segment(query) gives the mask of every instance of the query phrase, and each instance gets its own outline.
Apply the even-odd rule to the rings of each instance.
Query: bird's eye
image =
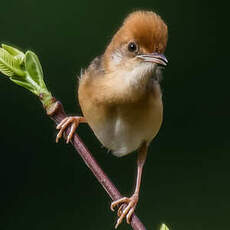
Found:
[[[137,44],[134,42],[130,42],[128,45],[128,50],[131,52],[136,52],[137,50]]]

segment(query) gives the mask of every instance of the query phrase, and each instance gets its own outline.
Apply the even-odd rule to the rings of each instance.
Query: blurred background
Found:
[[[166,223],[171,230],[204,230],[227,229],[230,210],[229,123],[230,110],[226,102],[229,97],[228,84],[224,82],[225,74],[218,56],[220,41],[217,46],[217,11],[212,1],[185,1],[179,0],[171,1],[149,0],[135,1],[81,1],[10,0],[1,2],[0,27],[0,42],[26,50],[30,49],[38,54],[44,70],[46,83],[52,92],[64,105],[66,111],[70,114],[81,114],[76,97],[77,78],[82,68],[86,67],[95,56],[100,55],[127,14],[136,9],[146,9],[155,11],[161,15],[168,25],[169,31],[169,40],[166,55],[170,63],[164,74],[164,79],[162,83],[164,104],[164,122],[159,134],[151,145],[145,167],[139,203],[136,212],[148,229],[157,230],[162,222]],[[66,145],[63,140],[59,144],[55,143],[56,130],[52,121],[47,118],[39,101],[29,92],[11,82],[1,74],[0,79],[0,118],[1,122],[0,143],[0,229],[5,230],[23,229],[27,230],[75,230],[114,229],[116,215],[109,210],[110,199],[93,176],[71,145]],[[120,159],[114,157],[103,148],[87,125],[82,124],[78,129],[78,133],[108,175],[124,195],[131,195],[135,186],[136,166],[136,153]],[[121,224],[120,230],[131,229],[127,224]]]

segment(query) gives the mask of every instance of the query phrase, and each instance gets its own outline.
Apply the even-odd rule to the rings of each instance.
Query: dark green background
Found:
[[[157,11],[169,25],[169,40],[166,52],[169,62],[162,85],[164,94],[164,123],[158,136],[151,145],[144,173],[139,205],[136,212],[148,229],[157,230],[163,221],[173,230],[206,230],[229,229],[230,198],[229,139],[229,101],[228,84],[223,81],[228,73],[222,73],[223,67],[220,63],[219,48],[222,47],[221,38],[217,44],[217,10],[211,1],[164,1],[160,0],[124,1],[85,1],[8,0],[1,2],[0,25],[0,41],[12,45],[20,47],[25,50],[30,49],[37,53],[43,66],[46,81],[49,88],[56,97],[62,101],[67,112],[71,114],[80,114],[80,109],[76,102],[76,85],[78,73],[97,55],[101,54],[125,16],[134,9],[148,9]],[[65,145],[63,141],[55,145],[55,127],[52,121],[47,118],[37,98],[22,88],[15,85],[1,75],[0,84],[0,115],[1,123],[0,142],[1,146],[0,155],[0,229],[5,230],[26,229],[31,230],[113,229],[116,217],[109,209],[110,202],[109,198],[70,145]],[[80,125],[79,134],[107,173],[123,194],[130,195],[134,187],[136,164],[136,154],[119,159],[106,152],[86,125]],[[119,229],[130,229],[128,225],[123,224]]]

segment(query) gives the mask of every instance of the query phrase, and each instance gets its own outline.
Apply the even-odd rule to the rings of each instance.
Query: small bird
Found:
[[[168,33],[167,26],[160,16],[151,11],[135,11],[130,14],[125,19],[122,25],[115,34],[105,50],[104,54],[94,59],[89,66],[82,74],[79,80],[78,97],[83,116],[74,116],[65,118],[56,128],[60,130],[57,135],[56,142],[61,138],[63,133],[68,126],[71,126],[71,131],[67,138],[67,143],[70,141],[79,123],[85,122],[89,125],[100,142],[116,156],[121,157],[138,150],[137,163],[137,175],[135,191],[131,197],[124,197],[111,203],[111,208],[113,211],[116,206],[120,206],[118,210],[118,218],[115,228],[117,228],[125,217],[128,224],[130,224],[132,215],[138,202],[143,167],[145,162],[149,144],[157,134],[162,124],[163,111],[162,96],[160,85],[160,81],[162,77],[162,69],[169,63],[163,54],[166,48],[168,37]],[[125,208],[123,204],[127,204]]]

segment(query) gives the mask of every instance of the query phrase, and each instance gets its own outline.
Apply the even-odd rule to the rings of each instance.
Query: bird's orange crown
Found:
[[[167,26],[164,22],[159,15],[151,11],[135,11],[127,16],[123,24],[114,36],[112,40],[107,49],[109,53],[123,44],[133,40],[139,44],[142,53],[149,53],[156,52],[163,53],[165,49],[167,44],[168,34]]]

